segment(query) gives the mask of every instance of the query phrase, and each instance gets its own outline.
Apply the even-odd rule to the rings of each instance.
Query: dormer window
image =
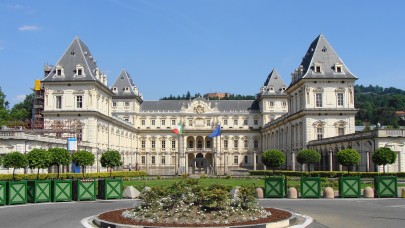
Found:
[[[340,63],[336,63],[338,64],[335,64],[334,69],[336,74],[337,73],[343,73],[343,69],[341,64]]]
[[[125,91],[129,91],[129,87],[125,87],[124,90]]]
[[[112,91],[115,93],[117,93],[117,87],[112,87]]]
[[[318,62],[314,63],[314,68],[313,68],[315,73],[322,73],[322,71],[321,64],[322,66],[321,62]]]
[[[64,70],[62,66],[58,65],[55,70],[56,72],[55,71],[56,76],[64,76]]]
[[[85,76],[84,71],[84,69],[82,65],[78,64],[76,67],[76,75],[74,76],[81,76],[79,77]]]

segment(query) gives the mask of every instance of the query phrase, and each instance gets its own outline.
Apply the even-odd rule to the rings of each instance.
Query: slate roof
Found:
[[[78,37],[75,37],[71,44],[64,53],[58,62],[53,68],[49,74],[45,76],[45,78],[41,81],[98,81],[95,76],[96,69],[98,69],[96,62],[93,57],[88,48]],[[83,76],[76,76],[76,67],[79,63],[83,68]],[[64,72],[64,76],[60,76],[56,75],[56,68],[58,65],[62,67]]]
[[[240,111],[259,110],[258,103],[253,100],[206,100],[205,102],[209,104],[211,108],[217,107],[219,111]],[[183,107],[187,108],[190,101],[184,100],[160,100],[158,101],[144,101],[141,105],[141,111],[180,111]]]
[[[321,34],[312,42],[307,51],[299,67],[302,69],[302,75],[294,81],[292,83],[301,79],[302,78],[327,78],[356,79],[358,78],[349,71],[349,70],[335,51],[323,35]],[[321,63],[322,73],[316,73],[313,71],[314,67],[313,64],[318,62]],[[334,65],[338,63],[342,64],[342,73],[335,73]]]
[[[275,95],[279,95],[284,94],[284,90],[287,88],[286,85],[276,69],[273,69],[269,75],[268,76],[264,84],[264,90],[265,90],[263,94],[268,95],[274,94]],[[271,87],[274,90],[270,90]]]
[[[128,72],[124,69],[125,70],[122,70],[119,76],[112,86],[112,89],[116,88],[117,89],[116,93],[113,89],[113,91],[115,94],[115,96],[139,96],[138,91],[134,90],[136,89],[136,87],[131,77]],[[128,88],[128,90],[125,90],[125,88]]]

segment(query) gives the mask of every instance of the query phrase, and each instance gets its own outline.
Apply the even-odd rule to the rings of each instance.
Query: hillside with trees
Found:
[[[189,91],[188,90],[186,94],[174,96],[175,95],[170,94],[170,96],[166,97],[160,98],[160,100],[190,100],[201,97],[203,96],[199,93],[196,93],[193,97]],[[250,95],[231,94],[229,96],[221,98],[210,98],[210,100],[254,100],[256,96]]]

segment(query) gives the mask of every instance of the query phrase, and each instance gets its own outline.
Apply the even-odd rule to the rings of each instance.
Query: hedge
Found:
[[[112,172],[112,177],[120,177],[124,178],[137,177],[141,177],[146,176],[146,172],[144,171],[116,171]],[[85,173],[84,176],[85,179],[92,178],[109,178],[111,173],[107,172],[101,172],[99,173]],[[60,175],[59,179],[83,179],[83,174],[81,173],[60,173]],[[31,174],[16,174],[15,177],[16,180],[35,180],[37,179],[37,175],[38,174],[35,173]],[[46,173],[42,174],[39,174],[39,180],[52,179],[57,179],[57,173]],[[7,181],[12,180],[12,174],[0,174],[0,181],[2,180]]]
[[[373,178],[376,176],[396,176],[400,178],[404,178],[405,176],[405,172],[393,172],[389,173],[371,172],[350,172],[350,174],[349,174],[345,171],[312,171],[311,176],[315,177],[317,176],[322,177],[333,178],[345,176],[359,176],[365,178]],[[310,172],[298,171],[297,171],[275,170],[275,174],[276,176],[280,176],[301,177],[308,177]],[[273,176],[273,171],[271,170],[257,170],[255,171],[249,171],[249,174],[253,176]]]

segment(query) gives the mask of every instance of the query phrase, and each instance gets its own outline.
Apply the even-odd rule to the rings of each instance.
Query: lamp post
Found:
[[[329,148],[329,167],[330,165],[329,170],[329,171],[333,171],[333,150],[331,146]]]

